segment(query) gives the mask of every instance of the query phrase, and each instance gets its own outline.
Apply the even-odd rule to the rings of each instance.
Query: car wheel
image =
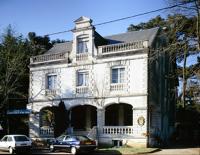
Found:
[[[12,147],[9,147],[9,153],[12,154],[14,153],[14,151]]]
[[[76,154],[77,150],[76,147],[71,147],[71,151],[70,149],[71,154]]]
[[[50,145],[50,152],[54,152],[55,150],[54,146],[52,145]]]

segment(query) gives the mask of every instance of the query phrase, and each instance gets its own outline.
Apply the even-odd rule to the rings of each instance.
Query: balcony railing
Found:
[[[107,134],[118,135],[133,135],[134,133],[133,126],[103,126],[103,131],[102,129],[103,134]]]
[[[52,127],[48,127],[44,126],[46,127],[40,127],[40,136],[45,137],[53,137],[54,135],[54,129]]]
[[[36,56],[30,58],[30,62],[31,64],[38,63],[53,61],[64,60],[68,60],[68,53],[64,52],[65,53],[60,53],[48,54]]]
[[[112,83],[110,86],[110,90],[113,91],[121,91],[125,90],[125,84],[123,83]]]
[[[88,86],[77,86],[76,89],[76,93],[81,94],[88,93]]]
[[[87,52],[85,53],[80,53],[76,54],[76,61],[83,61],[88,60],[88,53]]]
[[[122,43],[111,45],[99,46],[98,49],[98,54],[103,55],[109,54],[116,53],[120,51],[121,52],[125,52],[133,50],[141,49],[149,47],[148,46],[148,41],[136,41],[138,42]]]
[[[45,95],[48,96],[48,95],[55,96],[57,94],[57,90],[55,89],[46,89],[45,91]]]

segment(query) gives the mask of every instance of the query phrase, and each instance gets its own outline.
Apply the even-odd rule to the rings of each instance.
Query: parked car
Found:
[[[76,154],[78,152],[90,152],[96,149],[97,148],[96,141],[91,139],[86,136],[80,135],[62,135],[57,138],[51,141],[49,145],[50,151],[52,152],[59,149],[64,149],[68,151],[72,154]]]
[[[17,151],[24,153],[24,152],[29,153],[32,146],[32,142],[27,136],[23,135],[5,135],[0,141],[0,149],[3,150],[9,151],[10,154],[13,154],[15,152],[19,152]]]

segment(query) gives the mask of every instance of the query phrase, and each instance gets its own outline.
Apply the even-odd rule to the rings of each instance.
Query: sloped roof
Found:
[[[82,16],[80,17],[73,22],[77,23],[80,22],[93,21],[89,18],[84,16]]]
[[[125,43],[139,41],[144,40],[148,40],[149,42],[149,46],[151,46],[154,39],[157,34],[157,33],[159,29],[160,28],[156,27],[154,28],[143,30],[137,31],[133,31],[125,33],[118,34],[110,36],[103,37],[108,40],[108,44]]]
[[[138,41],[145,40],[143,41],[148,40],[149,42],[149,46],[152,46],[152,44],[158,32],[159,28],[157,27],[153,28],[144,30],[128,32],[114,35],[103,37],[106,41],[107,39],[107,44],[125,43]],[[67,51],[71,52],[72,50],[72,41],[70,41],[68,42],[55,44],[52,48],[45,53],[46,54],[54,53],[69,52]]]
[[[55,44],[52,48],[48,50],[45,54],[58,53],[67,52],[71,52],[72,50],[72,41],[68,42],[60,43]]]

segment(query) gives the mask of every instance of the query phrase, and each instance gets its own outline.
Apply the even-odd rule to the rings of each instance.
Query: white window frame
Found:
[[[117,67],[112,67],[111,70],[111,84],[116,84],[125,83],[125,66],[115,66]],[[116,69],[117,71],[117,73],[116,82],[112,82],[114,81],[113,76],[113,70]],[[123,74],[122,76],[122,72],[119,70],[123,69]]]
[[[89,85],[88,81],[89,83],[89,72],[86,70],[79,70],[78,69],[77,73],[76,77],[77,75],[76,80],[77,78],[76,86],[79,87],[85,87]],[[79,75],[83,75],[82,78],[83,78],[81,84],[80,81],[79,77],[80,79]]]
[[[46,75],[46,88],[47,90],[56,90],[57,89],[57,74],[48,74]],[[53,80],[53,83],[51,84],[53,86],[50,87],[50,84],[49,84],[49,77],[55,77],[55,79]],[[52,84],[53,84],[53,85]]]
[[[89,41],[89,37],[85,37],[81,38],[83,37],[78,37],[77,40],[77,54],[88,53]]]

